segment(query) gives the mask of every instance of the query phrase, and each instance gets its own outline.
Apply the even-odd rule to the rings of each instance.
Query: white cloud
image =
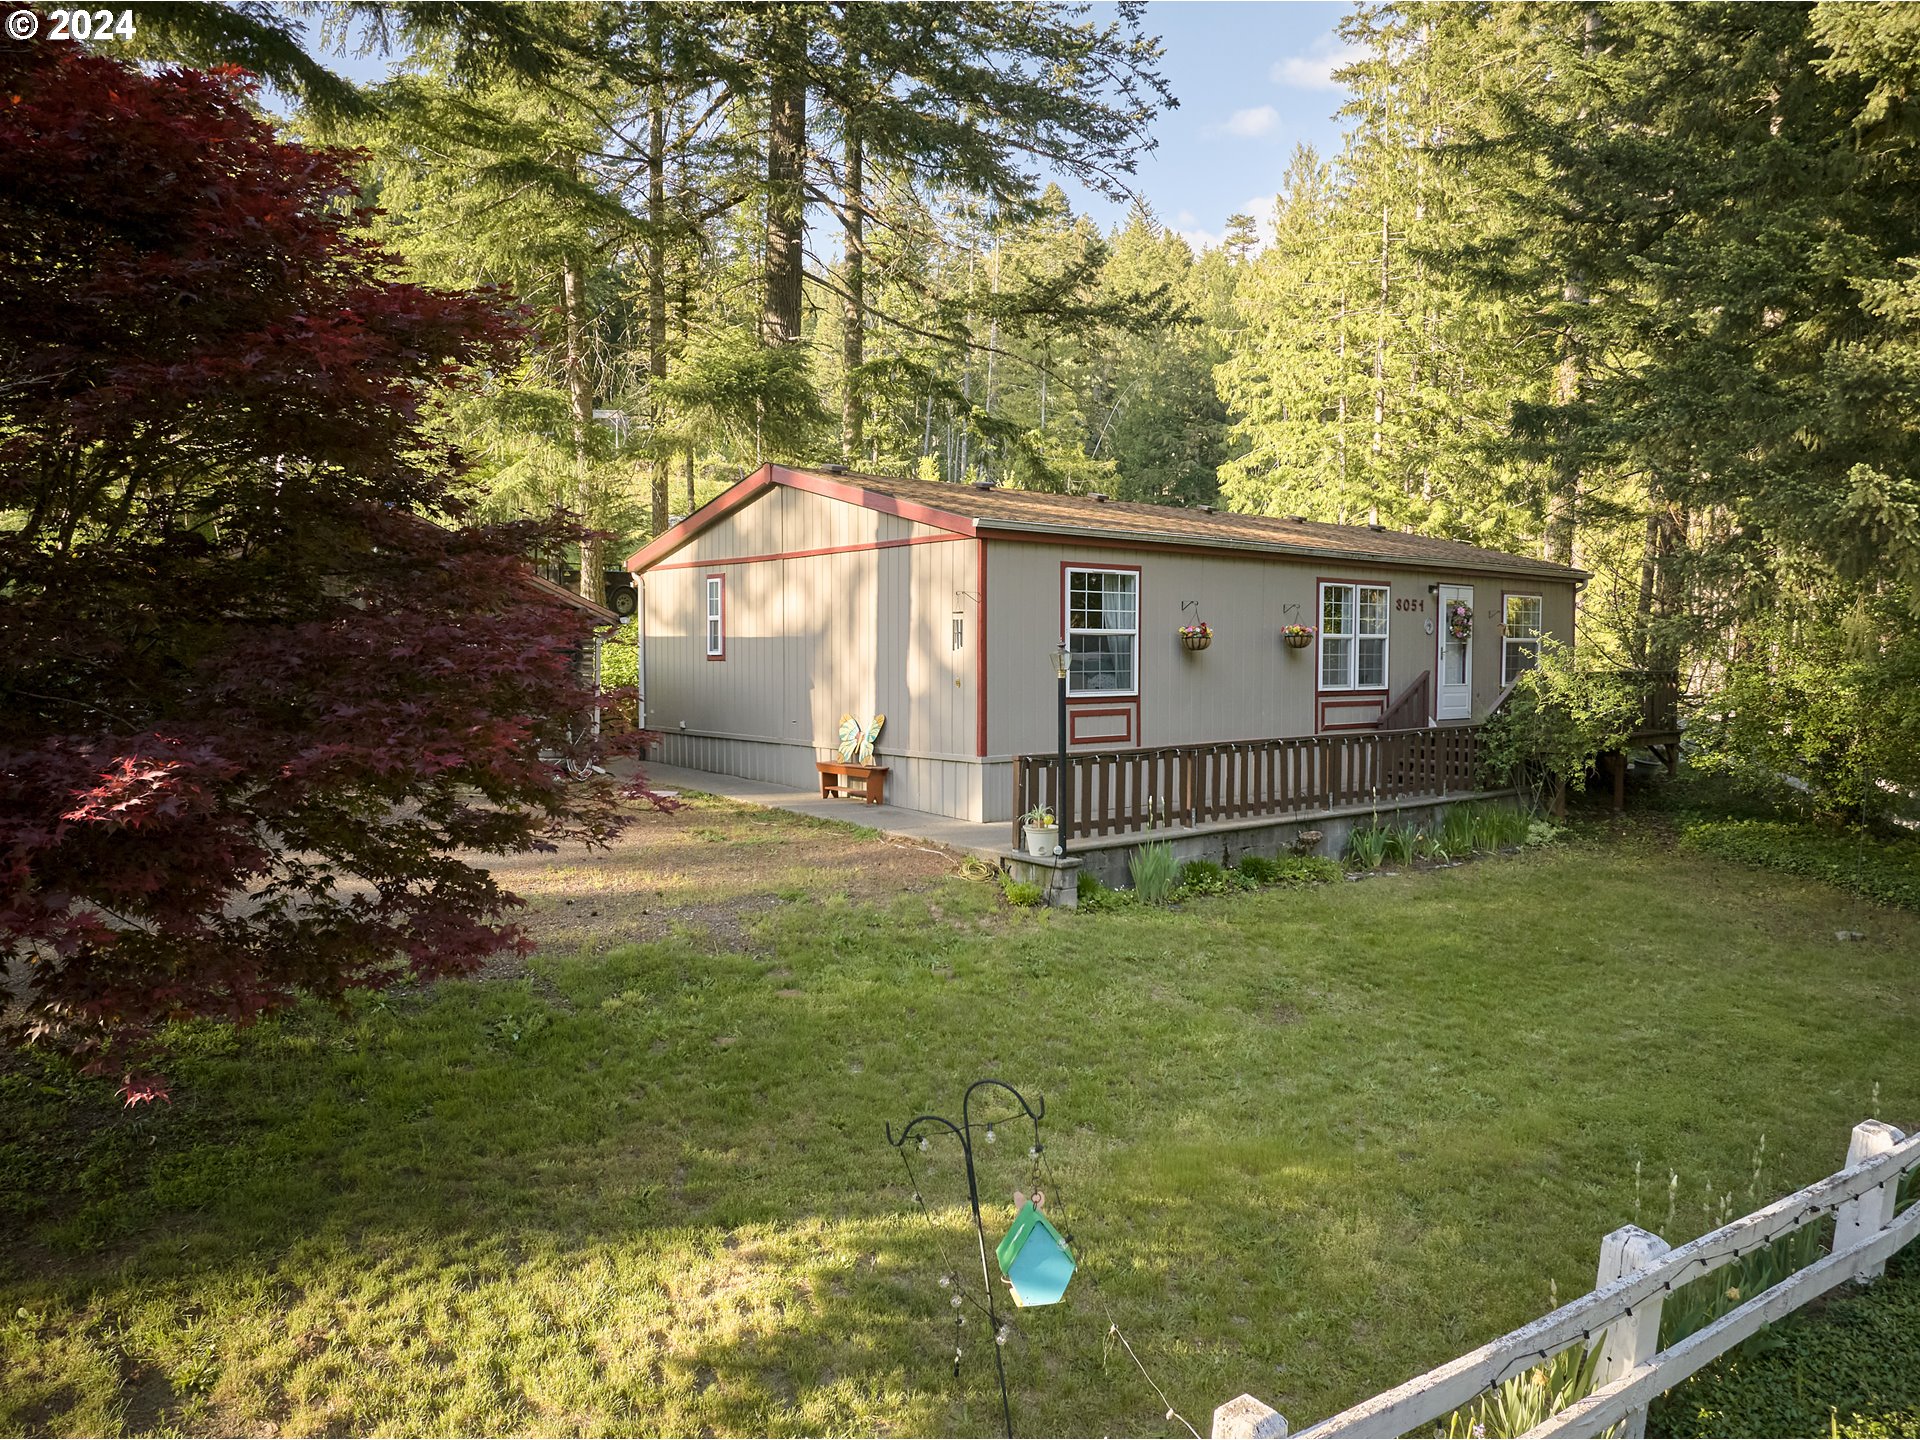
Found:
[[[1363,57],[1362,47],[1342,44],[1330,36],[1317,41],[1306,53],[1284,57],[1270,67],[1269,78],[1274,83],[1292,88],[1311,90],[1337,90],[1343,88],[1334,75],[1334,71]]]
[[[1278,125],[1280,118],[1277,110],[1271,104],[1236,110],[1222,128],[1226,134],[1241,138],[1257,139],[1270,135]]]

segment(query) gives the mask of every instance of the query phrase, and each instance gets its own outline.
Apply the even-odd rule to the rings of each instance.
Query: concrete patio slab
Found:
[[[822,798],[816,792],[719,773],[693,770],[662,763],[648,762],[641,766],[650,785],[656,789],[698,791],[745,803],[871,828],[893,837],[926,841],[979,857],[996,865],[1007,846],[1007,822],[971,822],[889,804],[870,805],[854,800]]]

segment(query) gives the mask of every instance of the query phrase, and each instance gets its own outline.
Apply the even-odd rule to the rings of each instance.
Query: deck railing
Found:
[[[1671,670],[1620,671],[1621,678],[1635,688],[1640,700],[1640,714],[1633,733],[1637,735],[1670,735],[1678,733],[1682,687],[1679,672]]]
[[[1368,730],[1322,735],[1090,752],[1068,756],[1069,839],[1330,809],[1398,798],[1466,792],[1478,788],[1479,730],[1471,725],[1391,731]],[[1014,758],[1012,844],[1020,847],[1023,815],[1041,805],[1060,813],[1059,761],[1053,755],[1021,755]]]

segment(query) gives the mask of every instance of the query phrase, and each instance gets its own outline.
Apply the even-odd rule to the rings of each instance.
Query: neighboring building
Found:
[[[1054,752],[1057,720],[1053,651],[1064,638],[1071,648],[1070,731],[1075,752],[1374,729],[1461,723],[1483,717],[1548,636],[1572,643],[1575,592],[1587,574],[1561,565],[1379,528],[1331,524],[765,465],[628,559],[641,581],[641,685],[644,723],[662,736],[659,758],[670,764],[811,787],[815,760],[832,757],[840,716],[887,716],[878,754],[890,767],[889,802],[974,821],[1009,818],[1013,756]],[[1442,606],[1457,599],[1472,610],[1469,638],[1451,639]],[[1201,620],[1213,631],[1209,649],[1189,651],[1177,632]],[[1313,644],[1293,650],[1280,637],[1290,623],[1315,627]]]

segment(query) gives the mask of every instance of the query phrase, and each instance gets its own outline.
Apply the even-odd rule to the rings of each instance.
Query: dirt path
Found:
[[[837,893],[856,901],[881,899],[928,886],[961,870],[966,858],[939,847],[887,837],[780,811],[766,810],[719,799],[699,798],[672,815],[641,811],[611,848],[591,851],[573,844],[555,852],[502,857],[488,866],[502,884],[529,903],[522,917],[537,947],[554,950],[593,950],[662,938],[679,928],[705,932],[717,949],[747,949],[754,920],[794,898],[817,900]],[[522,969],[515,957],[501,956],[484,968],[487,977],[511,976]]]

